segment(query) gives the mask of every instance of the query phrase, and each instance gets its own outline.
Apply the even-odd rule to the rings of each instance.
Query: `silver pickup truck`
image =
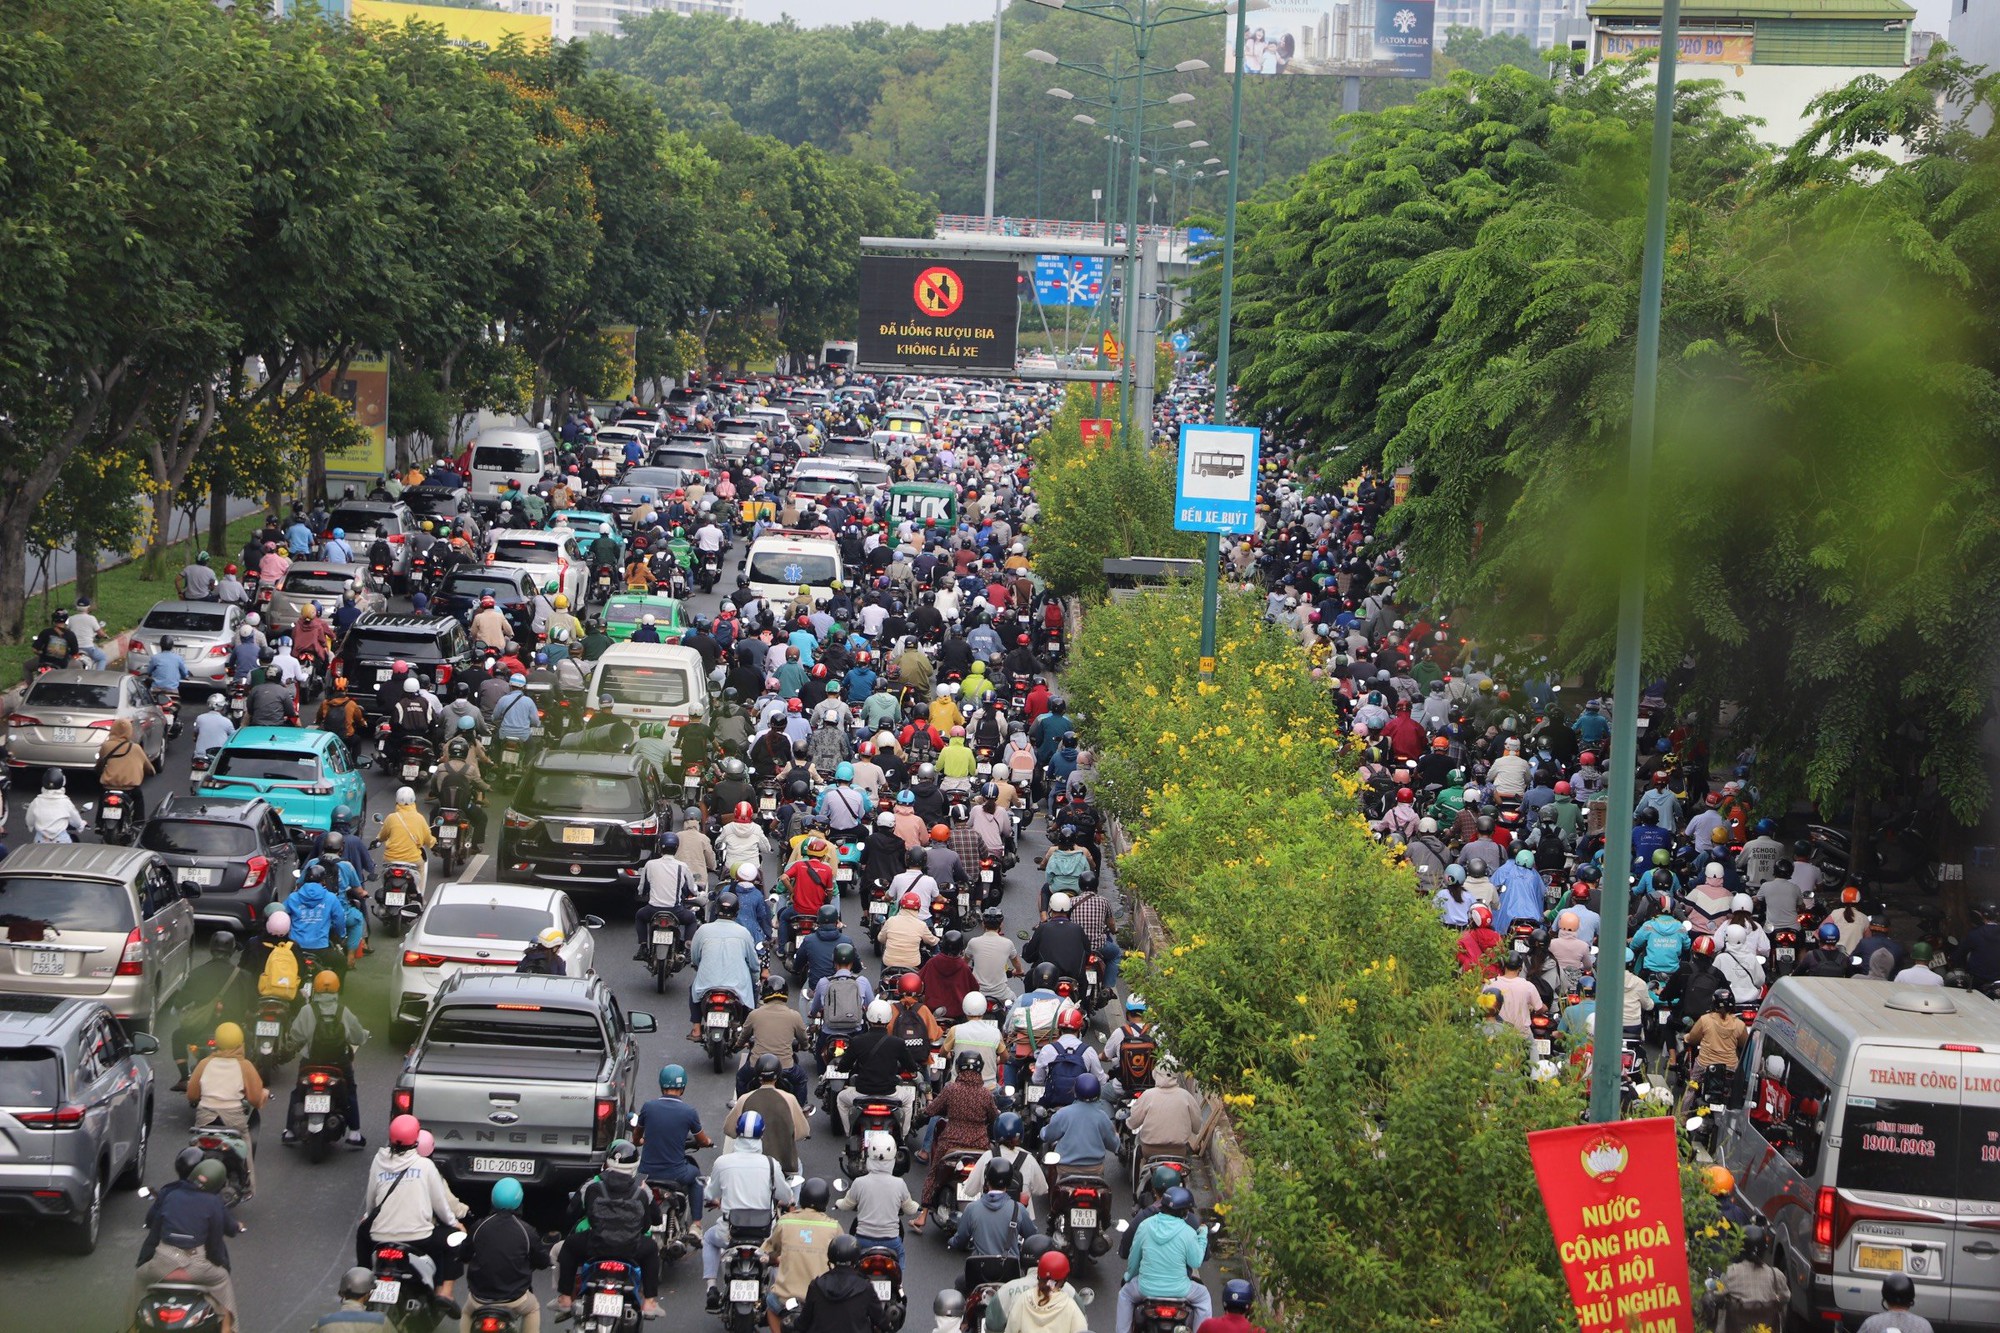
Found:
[[[637,1035],[657,1030],[651,1014],[622,1012],[609,986],[601,978],[466,973],[449,978],[439,990],[392,1093],[392,1114],[414,1113],[436,1140],[433,1160],[448,1180],[471,1184],[512,1176],[524,1184],[572,1186],[590,1177],[637,1102]]]

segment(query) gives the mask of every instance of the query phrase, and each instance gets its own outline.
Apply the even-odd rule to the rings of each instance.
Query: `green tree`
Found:
[[[1534,73],[1543,73],[1547,67],[1547,58],[1528,38],[1509,33],[1485,34],[1476,28],[1454,25],[1445,30],[1445,44],[1440,54],[1450,67],[1482,77],[1493,73],[1503,65],[1516,67]]]

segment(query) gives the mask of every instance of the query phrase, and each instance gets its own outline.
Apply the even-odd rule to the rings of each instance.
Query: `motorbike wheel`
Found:
[[[324,1161],[328,1155],[329,1145],[327,1139],[314,1135],[309,1135],[301,1141],[307,1161],[315,1165]]]
[[[718,1074],[723,1072],[727,1057],[727,1051],[721,1043],[715,1043],[710,1048],[709,1055],[712,1071]]]
[[[656,992],[664,994],[667,979],[671,966],[664,960],[656,956],[651,964],[656,984]]]

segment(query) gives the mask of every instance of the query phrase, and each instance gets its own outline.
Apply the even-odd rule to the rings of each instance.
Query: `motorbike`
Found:
[[[1016,1259],[997,1256],[971,1256],[965,1262],[963,1285],[966,1296],[964,1318],[961,1328],[966,1333],[986,1329],[986,1308],[1000,1288],[1022,1274],[1021,1263]]]
[[[721,1073],[730,1053],[740,1040],[746,1014],[745,1007],[732,991],[719,989],[709,991],[704,998],[701,1028],[701,1043],[714,1072]]]
[[[845,1088],[850,1076],[837,1067],[839,1060],[844,1056],[850,1040],[847,1036],[837,1035],[828,1039],[825,1049],[824,1072],[819,1085],[818,1094],[822,1110],[826,1117],[837,1124],[839,1120],[838,1096]],[[816,1019],[814,1036],[818,1036]]]
[[[759,1246],[770,1234],[769,1222],[759,1227],[728,1226],[728,1245],[722,1257],[723,1298],[725,1302],[722,1315],[725,1328],[731,1333],[752,1333],[765,1326],[765,1292],[766,1268]]]
[[[962,1211],[959,1192],[986,1155],[982,1150],[958,1149],[946,1154],[942,1167],[945,1183],[939,1202],[932,1212],[937,1232],[941,1237],[949,1238],[956,1224],[958,1212]]]
[[[688,961],[686,942],[682,939],[680,921],[670,911],[660,910],[653,915],[646,943],[647,963],[655,978],[657,992],[664,993],[668,978],[685,966]]]
[[[1110,1203],[1111,1190],[1103,1175],[1069,1171],[1056,1178],[1060,1156],[1052,1151],[1044,1156],[1045,1167],[1050,1177],[1049,1200],[1050,1233],[1054,1244],[1074,1261],[1091,1260],[1109,1251],[1111,1242],[1104,1228],[1105,1210]]]
[[[898,1130],[899,1105],[895,1097],[858,1096],[853,1111],[853,1124],[847,1127],[846,1142],[839,1159],[842,1171],[851,1176],[858,1175],[865,1169],[864,1145],[870,1132],[888,1135],[896,1142],[895,1172],[900,1175],[908,1170],[911,1160],[909,1147]]]
[[[882,1246],[871,1246],[863,1250],[859,1263],[860,1275],[870,1283],[885,1310],[888,1328],[893,1331],[901,1329],[906,1319],[907,1303],[902,1281],[902,1268],[894,1250]]]
[[[978,865],[979,897],[978,907],[982,908],[1000,903],[1005,890],[1005,872],[998,857],[990,854],[981,857]]]
[[[403,935],[423,911],[422,895],[419,885],[419,867],[403,862],[389,862],[383,870],[381,891],[377,897],[377,913],[386,931],[395,936]]]
[[[106,789],[97,807],[95,823],[97,833],[104,843],[121,845],[130,843],[137,835],[131,816],[133,812],[130,793],[117,789]]]
[[[638,1289],[639,1269],[623,1261],[609,1258],[594,1261],[584,1266],[579,1274],[579,1290],[574,1308],[575,1327],[590,1333],[615,1333],[624,1328],[638,1326],[642,1302]]]
[[[193,1126],[190,1131],[189,1144],[201,1151],[205,1159],[218,1161],[224,1166],[227,1177],[220,1199],[227,1205],[232,1206],[241,1201],[248,1191],[248,1167],[251,1149],[247,1133],[218,1124]]]
[[[392,1326],[407,1333],[439,1328],[443,1312],[435,1303],[435,1267],[427,1256],[413,1253],[400,1243],[384,1242],[373,1246],[370,1267],[374,1282],[366,1304],[367,1310],[385,1315]],[[453,1232],[447,1239],[446,1244],[457,1248],[463,1244],[465,1232]]]
[[[165,1280],[151,1284],[141,1296],[134,1314],[132,1327],[145,1333],[209,1333],[222,1325],[222,1311],[204,1288],[185,1282],[176,1282],[171,1275]]]
[[[1530,1021],[1531,1037],[1534,1057],[1539,1060],[1553,1058],[1554,1040],[1557,1023],[1555,1016],[1547,1012],[1533,1014]]]
[[[249,1048],[253,1064],[268,1084],[276,1069],[284,1063],[283,1033],[292,1013],[292,1005],[280,998],[267,996],[259,998],[253,1024]]]
[[[1188,1299],[1149,1298],[1141,1299],[1136,1309],[1132,1326],[1134,1333],[1186,1333],[1193,1327],[1194,1307]]]
[[[688,1192],[672,1185],[649,1181],[648,1186],[661,1209],[662,1221],[654,1233],[663,1261],[670,1262],[682,1257],[690,1247],[688,1236],[690,1210]]]
[[[437,753],[435,745],[426,737],[417,735],[406,735],[394,742],[392,766],[403,782],[422,790],[428,783],[436,768]]]
[[[1077,999],[1086,1017],[1096,1014],[1111,997],[1103,981],[1104,976],[1103,963],[1099,954],[1093,950],[1087,954],[1085,972]]]
[[[1774,977],[1790,973],[1797,959],[1800,933],[1795,926],[1780,926],[1771,932],[1771,972]]]
[[[436,813],[433,824],[433,831],[438,843],[438,853],[443,863],[443,872],[447,879],[454,878],[469,856],[468,848],[472,845],[475,826],[469,814],[456,807],[440,807]]]
[[[152,693],[153,701],[165,717],[168,740],[176,739],[181,735],[183,727],[180,715],[181,701],[177,690],[154,689]]]
[[[347,1074],[337,1066],[302,1062],[297,1083],[302,1091],[289,1118],[288,1128],[311,1163],[323,1161],[333,1147],[341,1142],[349,1127],[345,1120],[346,1099],[342,1090]]]

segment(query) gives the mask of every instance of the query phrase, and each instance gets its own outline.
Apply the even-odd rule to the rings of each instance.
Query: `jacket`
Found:
[[[978,1256],[1016,1257],[1024,1239],[1040,1233],[1032,1214],[1013,1198],[986,1192],[962,1212],[948,1247]]]
[[[550,1249],[539,1233],[513,1212],[495,1212],[482,1219],[472,1230],[467,1243],[467,1283],[478,1301],[501,1303],[515,1300],[529,1290],[534,1272],[551,1264]]]
[[[1207,1232],[1189,1226],[1184,1220],[1169,1213],[1161,1212],[1145,1220],[1135,1229],[1132,1253],[1125,1266],[1126,1281],[1137,1279],[1141,1296],[1176,1298],[1185,1296],[1189,1288],[1191,1274],[1199,1269],[1206,1255]]]
[[[433,1163],[413,1149],[399,1149],[386,1146],[378,1150],[372,1162],[363,1204],[363,1220],[373,1213],[373,1223],[367,1230],[371,1239],[378,1241],[414,1241],[430,1237],[438,1225],[454,1225],[456,1218],[452,1197]]]
[[[796,1326],[798,1333],[875,1333],[888,1327],[887,1312],[875,1294],[872,1284],[853,1269],[830,1270],[813,1281],[808,1289]]]
[[[285,907],[292,919],[291,939],[303,950],[324,950],[336,938],[345,940],[347,922],[345,904],[341,898],[316,881],[307,881],[286,898]]]
[[[771,1235],[761,1247],[765,1257],[776,1261],[776,1271],[772,1279],[772,1291],[781,1298],[802,1299],[815,1279],[829,1271],[827,1249],[834,1236],[841,1234],[840,1224],[822,1212],[800,1210],[778,1219]]]
[[[140,787],[147,776],[154,772],[154,766],[134,737],[130,722],[121,718],[113,721],[108,735],[98,750],[98,771],[101,784],[105,789],[126,789]]]
[[[737,922],[719,918],[696,929],[690,943],[690,960],[696,970],[691,985],[692,993],[698,997],[708,991],[718,989],[732,991],[746,1007],[756,1003],[755,989],[760,968],[753,937],[748,928]]]

